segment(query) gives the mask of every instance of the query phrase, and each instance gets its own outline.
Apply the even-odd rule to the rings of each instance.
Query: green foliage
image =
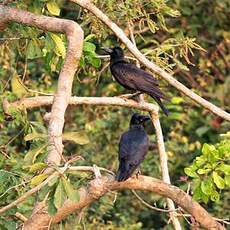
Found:
[[[131,32],[127,29],[128,22],[133,30],[137,47],[151,60],[167,71],[184,84],[211,102],[230,111],[229,50],[229,0],[213,1],[180,0],[170,1],[163,0],[107,1],[95,0],[96,5],[124,30],[129,37]],[[180,180],[185,172],[192,180],[193,198],[202,201],[219,201],[203,205],[216,217],[229,217],[229,188],[230,184],[228,147],[229,143],[229,123],[196,106],[163,81],[159,81],[160,86],[170,99],[164,103],[170,111],[169,117],[160,117],[169,160],[170,176],[173,183],[186,191],[188,182]],[[63,34],[51,33],[16,23],[11,23],[1,36],[0,47],[0,104],[6,99],[10,102],[26,97],[37,96],[40,92],[53,94],[56,90],[58,76],[66,54],[67,42]],[[5,112],[0,105],[0,206],[5,206],[48,177],[43,171],[47,166],[45,162],[48,151],[48,143],[47,128],[42,116],[50,109],[42,107],[30,110],[10,108]],[[74,20],[81,25],[85,35],[83,53],[74,81],[72,95],[87,96],[113,96],[129,92],[112,80],[108,65],[108,59],[99,58],[100,47],[122,45],[113,33],[93,15],[70,2],[59,0],[32,0],[24,1],[10,1],[9,5],[35,13]],[[81,155],[86,160],[74,162],[78,165],[99,165],[115,172],[117,168],[117,158],[118,144],[121,133],[128,129],[131,114],[138,111],[119,107],[69,106],[65,115],[64,140],[64,156],[67,161]],[[84,210],[80,225],[74,214],[54,229],[82,229],[82,225],[90,230],[96,227],[103,229],[153,229],[153,225],[158,229],[169,229],[168,216],[161,213],[153,212],[141,205],[129,191],[122,191],[114,202],[114,194],[110,193]],[[21,223],[14,216],[16,210],[26,216],[30,216],[36,200],[43,200],[48,196],[48,211],[53,216],[66,199],[78,200],[78,190],[80,186],[85,185],[92,176],[82,172],[67,171],[63,175],[55,177],[48,185],[0,218],[0,229],[15,229]],[[161,178],[158,149],[149,153],[142,165],[142,173],[148,175]],[[140,193],[148,202],[162,208],[166,206],[165,199],[154,194]],[[151,142],[156,143],[155,132],[151,124],[147,124]],[[218,140],[221,133],[227,133],[222,141]],[[182,220],[183,230],[190,227]],[[151,98],[145,96],[145,101],[154,102]],[[126,49],[125,55],[130,56]]]
[[[228,138],[215,145],[210,145],[205,143],[202,148],[202,155],[195,158],[195,159],[190,167],[185,168],[185,173],[189,176],[193,178],[193,195],[195,199],[205,201],[203,202],[207,203],[209,199],[216,202],[220,201],[220,192],[225,188],[230,188],[229,182],[230,168],[230,143]]]

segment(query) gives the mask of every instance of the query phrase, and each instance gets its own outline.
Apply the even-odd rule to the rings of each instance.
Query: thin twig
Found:
[[[137,199],[147,207],[156,211],[163,212],[168,212],[166,213],[170,212],[174,212],[178,210],[179,209],[171,209],[173,210],[167,209],[163,209],[155,207],[151,205],[142,199],[135,191],[136,190],[131,190],[134,195],[135,195]]]

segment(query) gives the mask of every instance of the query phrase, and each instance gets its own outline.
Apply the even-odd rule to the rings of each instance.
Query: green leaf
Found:
[[[210,130],[210,127],[206,126],[203,126],[197,129],[195,130],[197,131],[195,131],[198,136],[201,137]]]
[[[54,204],[57,209],[58,209],[63,206],[64,201],[66,200],[66,196],[65,191],[63,187],[62,180],[59,180],[59,182],[56,188],[54,196]]]
[[[56,184],[59,178],[59,176],[55,176],[48,182],[48,186],[51,187],[55,184]]]
[[[184,169],[184,172],[189,176],[195,178],[199,177],[195,171],[194,171],[189,167],[188,167]]]
[[[48,203],[48,213],[52,216],[54,216],[57,212],[57,208],[55,206],[54,201],[54,197],[53,196],[49,198]]]
[[[79,195],[78,191],[73,188],[70,182],[63,177],[62,180],[64,188],[68,198],[73,201],[78,202],[80,198]]]
[[[63,140],[73,141],[74,142],[81,145],[84,145],[89,143],[89,139],[85,131],[80,131],[78,132],[67,132],[63,134]]]
[[[230,187],[230,175],[225,175],[224,180],[226,185]]]
[[[224,179],[220,176],[219,176],[217,172],[214,171],[212,174],[212,175],[214,182],[219,189],[224,189],[225,185],[225,183]]]
[[[84,41],[83,47],[83,51],[93,53],[95,53],[96,48],[95,44],[92,44],[94,43]]]
[[[29,172],[33,173],[34,172],[41,170],[47,167],[47,164],[42,162],[37,162],[39,163],[36,163],[30,166],[29,168]]]
[[[217,191],[213,191],[210,197],[212,201],[217,202],[220,200],[220,196],[218,192]]]
[[[199,169],[198,168],[197,173],[201,175],[204,174],[208,174],[206,173],[210,172],[211,169]]]
[[[32,178],[30,184],[32,187],[38,185],[39,184],[46,179],[49,175],[45,173],[38,175]]]
[[[36,148],[29,151],[27,153],[24,158],[24,161],[26,165],[30,165],[34,163],[38,155],[42,153],[43,151],[47,146],[46,142],[45,144],[42,145],[37,147]]]
[[[34,133],[36,132],[28,134],[24,137],[25,142],[26,141],[30,141],[34,139],[47,139],[48,137],[48,135],[47,134],[39,133]]]
[[[214,145],[210,145],[206,143],[205,143],[202,148],[202,152],[204,155],[208,155],[208,154],[216,149]]]
[[[53,33],[50,33],[50,35],[56,45],[55,52],[58,56],[62,56],[62,58],[65,58],[66,52],[66,50],[64,42],[63,42],[61,37]]]
[[[172,97],[171,102],[171,103],[176,104],[180,104],[184,102],[184,99],[181,97]]]
[[[34,40],[29,41],[29,43],[27,47],[26,55],[28,59],[33,59],[37,58],[42,57],[42,52],[36,40],[32,39]]]
[[[27,94],[27,92],[26,88],[16,72],[15,72],[12,77],[11,81],[11,85],[12,91],[18,98],[20,98]]]
[[[226,174],[226,175],[230,175],[230,165],[224,164],[222,164],[218,167],[218,171],[219,170]]]
[[[52,15],[59,16],[60,14],[60,9],[56,2],[55,1],[51,1],[46,4],[48,10]]]
[[[211,195],[211,194],[213,191],[213,184],[212,180],[208,178],[208,179],[202,181],[201,184],[201,189],[203,193],[207,195]]]
[[[85,37],[84,42],[86,42],[92,39],[93,38],[97,37],[96,36],[95,34],[89,34],[89,35]]]
[[[98,68],[101,66],[101,60],[100,59],[96,57],[93,57],[89,59],[90,65],[91,63],[93,67]]]

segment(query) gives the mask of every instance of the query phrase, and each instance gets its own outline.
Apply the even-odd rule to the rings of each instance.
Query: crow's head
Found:
[[[110,48],[103,47],[102,49],[108,54],[112,57],[111,58],[115,59],[119,59],[124,58],[124,53],[122,49],[123,48],[118,47]]]
[[[131,120],[130,121],[130,127],[139,125],[144,126],[144,123],[149,120],[150,120],[150,117],[148,116],[141,115],[137,113],[134,113],[132,116]]]

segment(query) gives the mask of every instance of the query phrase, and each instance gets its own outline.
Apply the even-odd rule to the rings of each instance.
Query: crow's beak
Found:
[[[112,53],[112,49],[110,48],[105,47],[101,47],[101,49],[105,51],[107,54],[111,54]]]
[[[141,116],[141,119],[140,119],[142,123],[146,123],[145,122],[150,120],[150,117],[148,116]]]

